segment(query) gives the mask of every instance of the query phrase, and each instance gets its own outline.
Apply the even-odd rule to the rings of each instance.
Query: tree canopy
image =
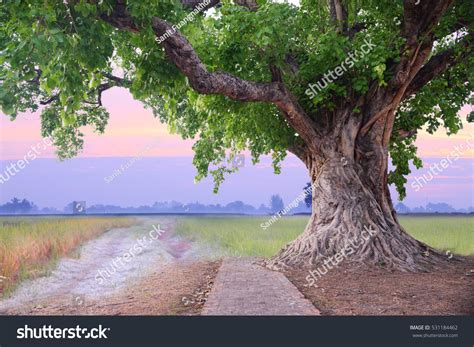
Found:
[[[198,180],[211,173],[216,183],[221,183],[225,174],[236,170],[225,163],[229,157],[243,150],[250,150],[254,163],[263,155],[271,154],[276,172],[281,161],[307,135],[297,123],[308,121],[294,117],[300,107],[311,120],[329,125],[330,121],[321,119],[343,101],[356,100],[365,94],[374,83],[382,89],[395,77],[397,64],[407,52],[402,51],[409,40],[412,21],[424,19],[429,26],[429,0],[399,1],[345,0],[342,13],[337,6],[341,0],[301,0],[299,5],[262,0],[208,1],[207,9],[198,13],[160,44],[156,38],[184,20],[200,1],[139,0],[12,0],[0,6],[0,104],[3,112],[13,119],[21,112],[41,110],[41,134],[52,138],[60,158],[72,157],[81,150],[83,143],[81,128],[88,125],[101,134],[105,130],[109,115],[102,103],[103,92],[113,87],[125,87],[174,132],[185,138],[196,138],[194,163]],[[425,64],[405,92],[397,112],[389,149],[395,169],[388,177],[403,196],[410,160],[420,167],[414,143],[417,130],[425,126],[430,134],[443,126],[450,135],[463,127],[457,111],[470,100],[473,89],[474,58],[472,54],[474,13],[473,0],[452,0],[434,29],[435,46]],[[324,74],[340,65],[350,53],[359,50],[367,39],[375,45],[370,52],[357,60],[350,69],[311,99],[305,92],[309,84],[318,81]],[[422,35],[423,26],[417,26],[418,34]],[[355,115],[362,111],[354,106]],[[272,88],[283,83],[285,88]]]

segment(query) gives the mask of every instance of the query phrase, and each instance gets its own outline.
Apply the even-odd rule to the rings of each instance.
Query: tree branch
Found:
[[[168,22],[157,17],[152,17],[152,27],[157,37],[160,37],[166,33],[174,33],[161,42],[167,56],[188,79],[192,88],[202,94],[217,94],[226,96],[234,100],[249,102],[265,102],[275,104],[283,114],[286,120],[308,145],[316,148],[321,135],[316,129],[313,122],[293,96],[280,81],[270,82],[256,82],[244,80],[230,74],[221,71],[213,72],[208,71],[197,55],[193,47],[179,31],[174,29]],[[117,0],[118,7],[114,8],[111,15],[100,17],[105,21],[121,30],[138,31],[133,19],[126,9],[125,0]],[[250,4],[256,0],[237,0],[238,4]],[[194,1],[192,6],[199,5]]]
[[[469,33],[462,41],[461,45],[462,47],[461,52],[458,52],[455,47],[446,50],[432,57],[420,70],[415,76],[406,90],[403,98],[405,99],[418,91],[425,85],[438,76],[442,74],[451,67],[459,63],[468,57],[472,52],[474,45],[474,35]]]
[[[115,6],[110,14],[105,14],[107,13],[100,14],[100,18],[113,26],[122,30],[127,30],[133,32],[139,32],[139,28],[135,25],[133,17],[129,13],[126,7],[126,0],[116,0]]]
[[[59,99],[59,94],[57,94],[53,96],[46,100],[40,100],[40,105],[47,105]]]
[[[130,83],[131,82],[123,78],[118,77],[108,73],[104,73],[103,76],[107,78],[110,81],[101,84],[97,87],[96,92],[97,90],[97,104],[102,107],[102,93],[107,90],[115,86],[119,86],[123,87]]]
[[[183,7],[193,9],[193,10],[198,7],[201,3],[204,3],[204,0],[180,0],[180,1],[183,6]],[[204,11],[205,10],[209,9],[218,5],[220,5],[220,0],[209,0],[209,4],[208,4],[204,7]]]
[[[255,11],[258,9],[258,5],[256,1],[257,0],[234,0],[234,3],[241,6],[248,8],[251,11]]]
[[[328,4],[331,17],[336,27],[338,32],[343,33],[347,32],[347,23],[348,15],[347,10],[342,1],[340,0],[328,0]]]
[[[293,145],[291,145],[288,149],[288,151],[293,154],[302,161],[306,165],[308,165],[310,156],[308,156],[309,153],[308,148],[304,143],[296,141]]]
[[[453,4],[454,0],[439,0],[419,1],[419,2],[412,0],[404,0],[404,16],[402,30],[402,37],[406,38],[408,46],[415,46],[422,39],[432,31],[449,7]]]
[[[392,131],[396,113],[396,109],[405,96],[410,85],[414,80],[431,53],[434,41],[434,29],[448,9],[455,0],[440,0],[422,1],[404,0],[404,17],[401,32],[401,36],[407,41],[401,50],[401,59],[386,69],[393,73],[393,78],[388,82],[388,86],[383,89],[384,98],[390,100],[381,111],[375,113],[367,119],[359,134],[363,136],[381,119],[379,130],[383,130],[383,144],[388,143]]]
[[[417,134],[417,129],[411,130],[399,129],[398,132],[398,136],[401,138],[407,138],[412,137]]]
[[[103,73],[103,76],[110,80],[111,81],[115,82],[115,85],[120,86],[124,86],[130,83],[130,81],[120,77],[107,73]]]
[[[108,73],[104,73],[103,76],[110,80],[109,81],[101,84],[94,90],[89,93],[90,96],[93,92],[97,92],[97,102],[91,102],[86,100],[83,102],[90,104],[96,104],[102,107],[102,102],[101,98],[103,92],[115,86],[125,86],[129,81],[119,77],[112,75]],[[47,105],[59,100],[60,92],[46,100],[40,100],[40,105]],[[38,83],[39,85],[39,80]]]
[[[275,82],[283,82],[282,72],[275,64],[271,63],[270,62],[269,67],[272,77],[272,81]]]
[[[352,38],[356,35],[355,34],[367,28],[367,25],[364,23],[356,23],[350,27],[347,31],[347,35],[351,38]]]
[[[256,11],[258,9],[258,5],[256,1],[257,0],[234,0],[234,3],[240,6],[246,7],[247,8],[252,11]],[[181,4],[186,8],[194,9],[198,7],[201,3],[204,3],[204,0],[180,0]],[[204,7],[204,11],[211,8],[220,6],[221,4],[220,0],[209,0],[210,2]]]
[[[167,56],[188,79],[192,88],[201,94],[217,94],[226,96],[234,100],[249,102],[254,101],[272,103],[278,106],[289,123],[309,145],[314,145],[320,137],[312,121],[281,81],[267,82],[256,82],[244,80],[224,72],[209,72],[197,55],[193,47],[179,31],[175,31],[172,35],[161,43]],[[152,20],[152,26],[157,38],[163,35],[168,31],[174,31],[169,23],[155,16]]]
[[[417,2],[412,0],[404,0],[404,17],[401,32],[401,36],[407,40],[401,52],[401,60],[387,70],[393,69],[393,78],[389,83],[390,88],[395,90],[411,82],[410,78],[414,69],[418,69],[424,62],[430,53],[435,39],[433,31],[441,18],[455,0],[434,0]]]

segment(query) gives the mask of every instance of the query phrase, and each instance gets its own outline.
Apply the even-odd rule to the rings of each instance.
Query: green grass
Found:
[[[180,219],[177,228],[178,233],[191,239],[213,245],[220,249],[224,255],[261,256],[268,256],[276,253],[284,244],[293,239],[303,230],[307,222],[307,218],[301,217],[287,217],[277,222],[264,232],[259,225],[268,219],[264,217],[227,217],[229,216],[217,217],[212,217],[184,217]]]
[[[453,253],[461,255],[474,255],[474,217],[452,216],[422,216],[418,217],[410,216],[405,216],[399,219],[404,228],[415,238],[439,250],[449,250]]]
[[[268,217],[216,217],[185,217],[180,220],[177,229],[178,233],[191,239],[213,245],[225,255],[258,256],[268,257],[277,253],[285,244],[294,239],[303,231],[309,217],[305,216],[286,217],[273,224],[270,228],[263,230],[259,225],[268,220]],[[455,216],[451,217],[443,216],[432,216],[406,217],[402,216],[399,221],[411,235],[433,247],[442,250],[449,250],[453,253],[463,255],[474,255],[474,217]]]

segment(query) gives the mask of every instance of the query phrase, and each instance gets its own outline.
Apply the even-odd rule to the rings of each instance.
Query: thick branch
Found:
[[[470,34],[464,39],[463,39],[461,52],[458,52],[455,47],[446,50],[432,57],[420,70],[416,75],[405,92],[404,98],[406,98],[420,90],[425,85],[438,76],[442,74],[450,68],[466,59],[472,51],[474,46],[474,35]]]
[[[389,83],[390,88],[396,90],[410,82],[411,70],[416,69],[424,63],[430,52],[435,38],[433,31],[441,18],[455,0],[440,0],[422,1],[418,2],[411,0],[404,0],[404,15],[401,36],[406,39],[406,43],[402,49],[400,61],[393,66],[394,77]]]
[[[280,81],[272,82],[256,82],[244,80],[224,72],[208,72],[191,45],[183,36],[168,23],[160,18],[154,17],[152,21],[152,27],[156,35],[160,37],[166,33],[174,33],[161,42],[167,56],[188,79],[193,89],[202,94],[217,94],[226,96],[234,100],[244,101],[248,102],[252,101],[273,103],[280,109],[288,122],[309,146],[316,148],[321,137],[310,118],[291,94]],[[101,16],[102,19],[119,29],[134,31],[138,30],[131,15],[126,11],[125,0],[117,0],[118,7],[114,8],[112,14],[107,16]],[[237,4],[252,4],[255,0],[238,0]]]
[[[208,72],[206,68],[197,55],[190,43],[177,31],[161,43],[168,57],[188,79],[193,89],[202,94],[220,94],[225,95],[235,100],[244,101],[253,101],[276,102],[280,97],[277,83],[260,83],[244,80],[223,72],[216,72],[212,73]],[[154,17],[153,20],[153,29],[158,37],[164,35],[167,31],[172,32],[174,31],[170,25],[164,20]]]
[[[244,80],[224,72],[209,72],[197,55],[193,47],[179,31],[175,31],[174,33],[161,43],[165,50],[167,56],[188,79],[193,89],[202,94],[215,94],[224,95],[234,100],[249,102],[252,101],[273,103],[279,107],[289,123],[309,145],[314,145],[320,137],[315,129],[312,121],[288,90],[284,86],[280,81],[270,82],[256,82]],[[152,20],[152,27],[158,38],[168,32],[174,31],[169,23],[155,16]]]
[[[288,148],[288,151],[293,154],[308,166],[310,163],[311,156],[309,154],[308,148],[304,143],[300,142],[296,142]]]
[[[375,112],[367,118],[359,133],[360,136],[364,136],[376,123],[380,125],[377,128],[382,140],[383,145],[388,144],[393,128],[397,107],[406,95],[409,88],[420,71],[431,52],[434,40],[434,29],[441,18],[455,0],[443,0],[421,1],[404,0],[404,16],[401,34],[407,41],[401,51],[401,60],[388,68],[394,76],[380,95],[383,99],[385,104],[381,111]]]
[[[404,15],[402,31],[402,36],[407,39],[407,45],[412,46],[417,45],[419,41],[432,31],[449,7],[453,4],[454,0],[435,0],[423,1],[404,0]]]
[[[333,21],[337,28],[337,31],[342,33],[347,31],[347,21],[348,15],[347,10],[341,0],[328,0],[328,4],[330,12],[331,17]]]

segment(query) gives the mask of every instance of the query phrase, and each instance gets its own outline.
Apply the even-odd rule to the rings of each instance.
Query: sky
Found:
[[[0,113],[0,173],[6,177],[4,171],[9,164],[23,158],[33,146],[37,146],[37,157],[7,181],[0,183],[0,203],[4,203],[14,197],[27,198],[41,207],[51,207],[62,208],[73,200],[86,200],[88,205],[104,203],[126,206],[137,206],[162,201],[176,200],[184,203],[198,201],[202,203],[227,203],[238,199],[258,207],[262,203],[268,204],[271,194],[280,194],[287,204],[298,196],[308,179],[305,167],[297,158],[290,154],[282,165],[282,174],[274,175],[269,158],[264,157],[260,163],[253,167],[247,154],[244,167],[238,172],[227,177],[216,196],[212,191],[213,185],[210,179],[194,184],[195,169],[192,165],[192,140],[183,140],[177,135],[170,135],[166,126],[162,124],[124,89],[116,88],[104,92],[103,103],[111,115],[104,135],[96,134],[86,128],[84,150],[78,157],[61,162],[56,159],[53,146],[43,143],[40,133],[40,112],[22,114],[13,122],[6,116]],[[403,202],[412,208],[432,202],[446,202],[457,208],[474,207],[473,181],[474,175],[474,125],[466,123],[464,128],[456,135],[448,136],[441,129],[435,134],[420,133],[417,140],[418,152],[424,163],[424,169],[418,170],[414,169],[408,180],[407,188],[408,196]],[[459,113],[463,120],[473,108],[467,104]],[[429,175],[430,168],[436,165],[441,168],[437,175]],[[113,174],[122,167],[126,168],[120,175]],[[446,164],[448,156],[452,159]],[[453,157],[455,151],[458,155]]]

